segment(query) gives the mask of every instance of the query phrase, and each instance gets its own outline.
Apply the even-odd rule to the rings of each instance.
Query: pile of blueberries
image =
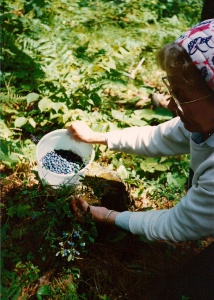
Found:
[[[71,151],[65,150],[55,150],[48,152],[41,160],[43,167],[52,172],[59,174],[67,174],[76,173],[80,171],[83,166],[83,164],[82,159]]]

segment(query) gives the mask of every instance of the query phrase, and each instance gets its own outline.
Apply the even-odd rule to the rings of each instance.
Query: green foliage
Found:
[[[3,96],[11,99],[12,108],[9,113],[6,103],[2,110],[2,117],[7,126],[12,122],[15,128],[22,128],[30,133],[41,132],[47,132],[49,127],[63,126],[68,121],[72,120],[72,113],[73,109],[87,110],[89,114],[93,110],[98,109],[107,114],[110,120],[109,107],[119,109],[114,99],[130,99],[129,92],[136,93],[140,100],[143,95],[149,97],[153,89],[153,83],[147,88],[149,77],[158,82],[157,69],[154,65],[155,51],[165,43],[174,39],[183,30],[193,22],[193,14],[188,13],[192,4],[196,16],[200,10],[202,1],[188,1],[188,3],[181,1],[109,1],[57,1],[53,3],[49,1],[27,2],[23,1],[10,1],[3,3],[3,12],[1,18],[3,27],[2,34],[2,86]],[[134,81],[130,77],[130,70],[135,68],[142,57],[146,59]],[[191,21],[185,18],[191,14]],[[18,102],[18,96],[23,100]],[[16,98],[12,95],[16,92]]]
[[[66,187],[56,190],[35,185],[28,189],[24,184],[19,190],[16,190],[15,197],[8,196],[8,201],[3,204],[1,208],[4,217],[3,222],[5,224],[2,228],[2,272],[4,279],[2,283],[5,299],[17,299],[20,294],[22,289],[36,282],[38,278],[39,269],[43,267],[44,262],[55,267],[61,264],[62,260],[73,261],[87,251],[89,245],[94,242],[97,235],[96,227],[86,212],[84,223],[80,224],[77,220],[71,209],[71,204],[72,198],[75,194],[75,189]],[[75,285],[67,284],[68,295],[76,295]],[[47,289],[43,287],[38,291],[37,298],[41,299]],[[50,287],[50,295],[54,295],[60,292]],[[27,250],[25,246],[28,241],[32,241]],[[35,266],[31,261],[36,261],[41,267]],[[13,271],[9,270],[13,265]]]
[[[16,154],[17,152],[20,153],[20,144],[15,141],[8,141],[2,138],[1,143],[0,158],[2,162],[6,165],[10,166],[11,168],[14,164],[15,166],[19,161],[17,154]]]
[[[38,274],[40,271],[37,266],[35,266],[30,262],[23,264],[20,260],[15,266],[14,272],[10,272],[5,269],[3,269],[2,274],[2,283],[1,292],[3,297],[0,299],[5,300],[14,300],[18,299],[21,293],[22,286],[23,287],[33,283],[34,282],[38,279]],[[23,299],[27,299],[25,294]]]
[[[151,158],[143,158],[140,156],[135,156],[122,153],[111,154],[111,159],[109,159],[109,165],[112,169],[116,169],[122,178],[128,183],[135,186],[135,196],[139,197],[143,195],[148,196],[148,194],[151,198],[156,199],[157,203],[163,198],[177,202],[185,193],[187,180],[188,176],[189,160],[188,156],[177,157],[173,157]]]
[[[142,1],[144,6],[148,7],[151,10],[155,10],[157,13],[159,18],[171,17],[175,15],[181,15],[196,23],[198,22],[198,16],[200,15],[202,8],[202,1],[192,0],[183,1],[179,0],[162,0],[156,1],[158,0],[151,0],[153,1],[145,0],[147,1]]]
[[[63,299],[67,300],[72,299],[76,300],[81,299],[86,299],[83,294],[82,296],[78,295],[77,290],[78,285],[74,283],[74,280],[80,278],[80,272],[77,268],[74,268],[70,269],[64,270],[64,274],[62,277],[60,282],[58,282],[57,286],[51,285],[42,285],[38,290],[36,294],[37,299],[40,300],[44,299],[43,297],[49,296],[49,298],[56,299]],[[73,279],[69,281],[68,279],[72,279],[71,278]]]
[[[17,129],[25,137],[35,135],[38,139],[51,129],[63,128],[66,123],[84,117],[89,124],[102,123],[102,128],[114,127],[110,122],[118,127],[151,124],[156,124],[170,118],[170,114],[158,111],[151,111],[152,106],[149,100],[151,93],[162,88],[159,82],[159,71],[154,63],[155,52],[165,43],[171,41],[189,26],[198,21],[196,18],[201,10],[202,1],[150,1],[71,1],[30,1],[3,1],[1,18],[2,30],[2,54],[1,58],[2,64],[1,79],[3,104],[1,108],[2,123],[12,133],[7,137],[8,151],[4,150],[2,156],[4,163],[10,166],[15,166],[19,161],[20,157],[16,152],[21,151],[20,140],[15,142],[17,151],[12,155],[10,149],[14,148],[14,134],[17,135]],[[134,112],[136,102],[143,98],[148,98],[146,109],[139,110]],[[131,74],[143,57],[145,61],[132,80]],[[123,106],[131,107],[131,111],[120,111]]]

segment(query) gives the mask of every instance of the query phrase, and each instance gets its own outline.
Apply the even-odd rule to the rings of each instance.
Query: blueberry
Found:
[[[68,233],[64,232],[62,234],[64,238],[68,236]]]
[[[77,173],[81,168],[82,161],[80,165],[76,163],[71,161],[72,160],[68,157],[68,153],[72,153],[71,151],[61,150],[54,150],[56,151],[51,151],[46,154],[41,160],[43,165],[46,169],[56,173],[59,174],[64,174]],[[77,156],[78,155],[75,155],[75,160]],[[80,160],[80,156],[78,159]],[[61,156],[63,155],[64,157]]]
[[[74,246],[74,242],[71,242],[69,241],[67,242],[69,246]]]
[[[75,231],[74,230],[73,236],[74,238],[78,238],[79,237],[79,233]]]

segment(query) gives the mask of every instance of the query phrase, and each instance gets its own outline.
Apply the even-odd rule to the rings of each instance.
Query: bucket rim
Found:
[[[39,157],[39,148],[42,143],[46,138],[61,132],[62,133],[66,133],[66,131],[71,138],[73,137],[73,136],[72,132],[67,129],[63,128],[65,129],[57,129],[50,132],[46,134],[41,138],[36,147],[36,158],[38,166],[40,164],[42,168],[49,173],[56,177],[63,178],[68,178],[80,175],[85,172],[94,159],[95,155],[95,151],[92,144],[76,141],[78,143],[87,145],[87,147],[91,147],[91,151],[90,158],[88,162],[81,170],[76,173],[64,174],[58,174],[44,168],[42,164],[38,157]]]

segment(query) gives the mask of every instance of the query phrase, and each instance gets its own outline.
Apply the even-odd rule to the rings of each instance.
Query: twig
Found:
[[[142,58],[138,65],[137,66],[131,73],[129,76],[130,78],[135,79],[137,71],[139,70],[142,64],[145,60],[145,58]]]

